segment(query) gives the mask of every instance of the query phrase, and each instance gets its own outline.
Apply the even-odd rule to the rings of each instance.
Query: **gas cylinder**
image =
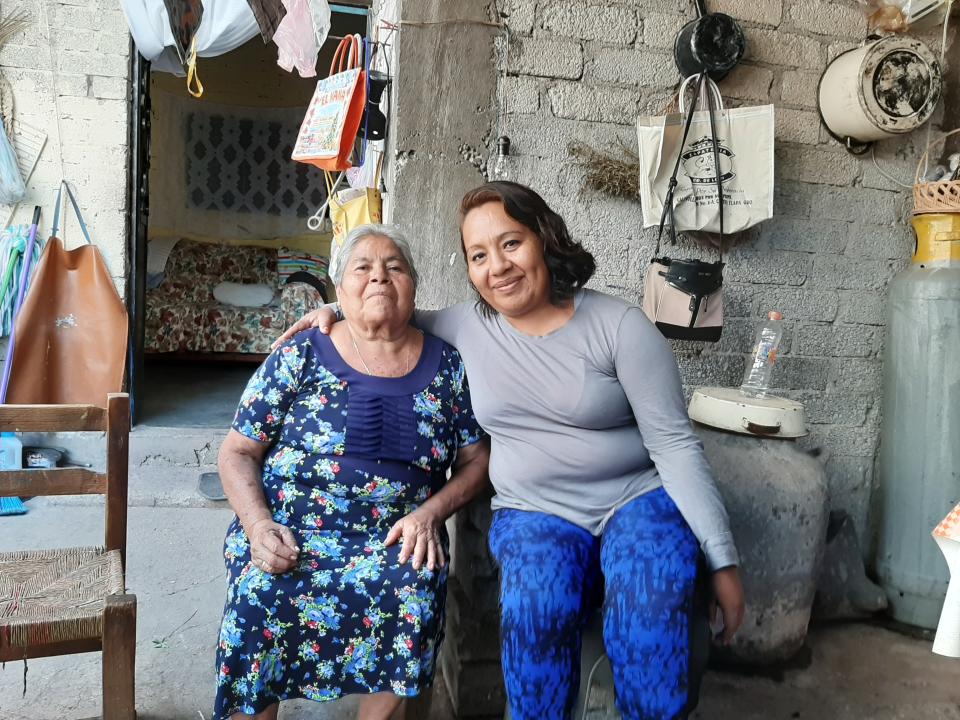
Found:
[[[915,215],[913,222],[917,242],[911,265],[893,279],[889,291],[883,378],[883,413],[878,467],[879,531],[876,566],[879,581],[888,595],[890,612],[897,621],[924,628],[936,628],[949,580],[949,569],[937,545],[930,541],[930,532],[960,500],[960,213]]]

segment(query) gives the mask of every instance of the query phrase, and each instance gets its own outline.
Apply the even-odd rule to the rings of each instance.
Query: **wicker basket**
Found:
[[[942,181],[925,183],[921,182],[922,169],[926,166],[931,148],[942,143],[950,136],[960,132],[960,128],[946,133],[929,145],[921,157],[916,174],[915,183],[913,187],[914,201],[913,215],[936,213],[960,213],[960,181]]]

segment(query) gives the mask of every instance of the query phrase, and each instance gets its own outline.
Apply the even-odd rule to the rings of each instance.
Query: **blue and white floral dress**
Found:
[[[218,686],[214,717],[227,718],[238,712],[253,714],[285,698],[331,700],[347,694],[391,691],[400,696],[414,696],[431,684],[443,631],[446,572],[398,564],[399,543],[385,549],[383,542],[391,526],[442,487],[458,449],[485,437],[473,415],[463,364],[456,350],[435,336],[425,336],[420,360],[410,374],[397,378],[374,377],[358,372],[345,363],[328,337],[313,330],[298,334],[272,353],[251,379],[243,395],[232,428],[248,437],[271,445],[263,463],[262,484],[275,521],[291,527],[302,551],[296,569],[276,576],[252,566],[248,540],[237,518],[229,527],[225,542],[228,589],[217,654]]]

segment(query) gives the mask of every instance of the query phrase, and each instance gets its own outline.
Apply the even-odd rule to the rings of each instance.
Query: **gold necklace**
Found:
[[[356,341],[354,333],[347,322],[347,328],[350,335],[353,347],[367,375],[376,376],[365,361]],[[408,345],[406,361],[404,367],[404,371],[398,377],[406,376],[410,370],[412,355],[412,353]]]

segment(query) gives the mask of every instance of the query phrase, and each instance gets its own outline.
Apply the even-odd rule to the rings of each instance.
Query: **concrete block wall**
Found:
[[[804,445],[819,449],[829,477],[831,505],[850,511],[866,545],[881,406],[881,364],[886,286],[908,259],[912,248],[907,192],[878,173],[870,158],[849,156],[820,126],[816,105],[817,82],[830,57],[858,43],[866,34],[865,18],[853,1],[789,3],[782,0],[712,0],[709,9],[730,13],[744,24],[748,46],[744,62],[719,85],[728,106],[768,103],[776,105],[776,194],[774,219],[741,235],[727,257],[725,277],[727,319],[722,340],[718,344],[674,343],[688,392],[696,385],[738,385],[757,324],[768,310],[782,310],[787,330],[773,380],[778,392],[806,403],[811,432]],[[582,141],[599,150],[636,149],[635,121],[639,114],[662,114],[672,103],[678,78],[671,55],[675,32],[696,13],[688,0],[591,0],[587,2],[500,0],[499,11],[510,32],[509,49],[499,48],[499,115],[494,132],[511,138],[513,157],[495,164],[501,178],[527,183],[539,190],[599,260],[593,286],[636,302],[642,298],[644,272],[655,245],[655,229],[641,229],[639,202],[606,197],[582,188],[583,171],[565,152],[570,141]],[[888,174],[909,182],[925,133],[877,145],[877,161]],[[675,254],[709,257],[711,253],[688,241]]]
[[[23,9],[30,18],[27,28],[10,39],[0,53],[0,71],[10,84],[15,102],[14,117],[46,134],[47,141],[27,188],[27,195],[16,208],[0,205],[0,222],[29,224],[35,204],[42,206],[40,236],[46,238],[50,232],[57,188],[62,177],[70,182],[94,242],[99,247],[120,294],[125,295],[127,258],[126,221],[127,202],[129,61],[130,35],[122,12],[116,0],[5,0],[0,7],[4,17]],[[71,210],[59,233],[70,249],[84,241]],[[0,352],[5,350],[6,338],[0,340]]]

